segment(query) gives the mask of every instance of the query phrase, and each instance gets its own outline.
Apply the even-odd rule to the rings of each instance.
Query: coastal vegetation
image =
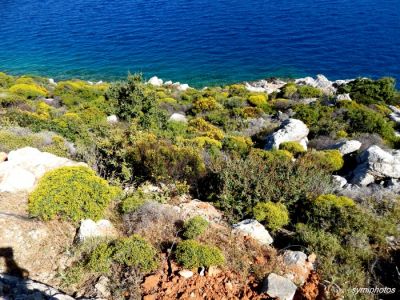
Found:
[[[44,78],[31,76],[16,77],[0,73],[0,151],[8,152],[28,146],[88,164],[84,166],[61,167],[46,173],[29,196],[29,214],[42,220],[64,219],[74,224],[83,219],[97,220],[106,216],[121,227],[124,236],[111,240],[91,241],[91,246],[76,246],[77,259],[62,275],[68,286],[78,286],[101,274],[115,274],[113,281],[116,295],[128,285],[140,289],[127,270],[132,270],[140,279],[161,267],[163,255],[173,258],[177,264],[192,270],[203,267],[218,266],[242,274],[253,274],[261,281],[272,269],[248,262],[255,248],[240,252],[206,218],[195,216],[180,224],[172,211],[155,207],[170,205],[185,195],[210,203],[223,212],[225,222],[231,225],[247,219],[256,219],[272,233],[278,248],[301,246],[310,255],[313,251],[317,256],[316,270],[326,285],[326,298],[371,299],[371,295],[353,295],[352,287],[383,286],[400,288],[395,276],[400,248],[389,241],[399,238],[400,200],[391,194],[382,195],[371,190],[353,195],[338,188],[333,176],[342,175],[357,164],[354,155],[343,154],[337,148],[327,147],[350,139],[361,140],[364,146],[378,145],[385,149],[400,149],[398,126],[390,117],[392,111],[388,106],[400,106],[400,96],[393,79],[359,79],[337,86],[337,93],[348,93],[352,100],[336,101],[336,95],[324,93],[320,88],[289,82],[273,93],[250,91],[244,84],[181,90],[171,85],[154,86],[145,82],[140,74],[129,75],[126,80],[110,83],[93,83],[77,80],[60,81],[55,84]],[[265,149],[265,138],[280,129],[280,114],[291,114],[309,128],[309,148],[305,148],[300,141],[285,141],[275,149]],[[155,192],[148,192],[147,184],[157,187]],[[159,224],[156,229],[149,224]]]

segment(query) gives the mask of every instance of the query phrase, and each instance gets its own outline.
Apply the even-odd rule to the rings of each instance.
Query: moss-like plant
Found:
[[[51,220],[58,216],[62,218],[76,222],[82,219],[90,218],[96,220],[102,218],[105,210],[112,199],[116,197],[119,190],[108,185],[107,181],[97,176],[93,170],[83,166],[70,166],[68,167],[63,167],[47,172],[40,180],[35,190],[29,196],[29,214],[44,220]]]
[[[175,255],[177,262],[185,267],[190,269],[197,268],[202,266],[206,267],[213,266],[219,266],[224,264],[225,259],[220,249],[214,246],[204,245],[196,241],[192,240],[187,240],[179,243],[176,248]]]
[[[124,238],[116,242],[115,247],[115,252],[112,258],[118,263],[137,268],[141,271],[146,273],[152,271],[156,269],[158,265],[157,251],[152,245],[140,236],[135,234],[128,238]]]
[[[266,202],[260,202],[253,208],[253,213],[256,219],[261,222],[264,222],[267,228],[274,231],[281,228],[289,223],[290,220],[288,211],[284,204],[280,203]]]
[[[192,239],[196,238],[205,232],[209,224],[207,220],[206,220],[200,216],[196,216],[184,222],[183,230],[184,228],[183,236],[188,239]]]

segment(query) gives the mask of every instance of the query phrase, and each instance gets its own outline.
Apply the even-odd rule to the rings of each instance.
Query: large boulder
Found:
[[[81,221],[80,227],[77,235],[77,239],[79,242],[83,242],[88,239],[99,238],[116,237],[118,234],[115,228],[111,222],[107,220],[100,220],[96,222],[90,219],[86,219]]]
[[[270,296],[274,298],[278,298],[281,300],[292,300],[297,290],[297,286],[290,280],[284,277],[278,275],[274,273],[270,273],[268,277],[264,279],[262,290],[262,292],[266,292]]]
[[[307,147],[307,143],[308,141],[307,136],[309,132],[308,128],[301,120],[295,119],[288,119],[283,121],[279,129],[275,132],[267,137],[266,142],[265,149],[268,150],[275,149],[279,149],[280,144],[286,142],[299,142],[303,146],[306,151]]]
[[[356,140],[348,140],[350,141],[346,141],[340,142],[331,146],[331,147],[329,148],[338,150],[342,155],[346,155],[357,151],[361,148],[362,144],[362,143]]]
[[[233,233],[251,237],[252,238],[260,243],[260,244],[265,245],[269,245],[273,243],[273,239],[269,233],[262,224],[255,220],[249,219],[247,220],[241,221],[241,222],[233,225]]]
[[[295,83],[299,85],[307,85],[312,87],[317,88],[323,91],[323,93],[330,95],[335,93],[337,89],[333,86],[333,82],[329,81],[324,75],[319,74],[315,79],[311,77],[300,78],[295,80]]]
[[[390,151],[386,151],[375,145],[370,147],[360,154],[358,158],[358,164],[356,168],[353,173],[352,183],[360,185],[367,185],[377,180],[394,178],[395,179],[400,178],[400,150]]]
[[[45,152],[42,152],[35,148],[27,147],[10,152],[8,155],[6,161],[0,163],[0,192],[9,192],[11,193],[29,191],[33,189],[37,181],[47,172],[56,168],[66,166],[85,165],[87,164],[74,162],[74,161]]]

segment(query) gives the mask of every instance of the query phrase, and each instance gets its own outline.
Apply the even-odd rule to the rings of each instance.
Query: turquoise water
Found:
[[[30,73],[54,77],[58,79],[76,77],[93,80],[111,80],[125,77],[128,71],[143,72],[147,78],[156,75],[164,79],[183,82],[198,86],[257,79],[274,76],[283,77],[296,77],[321,73],[332,79],[338,79],[366,76],[374,77],[393,76],[400,80],[400,0],[375,1],[371,0],[273,0],[269,1],[251,0],[145,0],[117,0],[113,1],[93,0],[78,1],[34,0],[2,0],[0,4],[0,70],[16,74]]]

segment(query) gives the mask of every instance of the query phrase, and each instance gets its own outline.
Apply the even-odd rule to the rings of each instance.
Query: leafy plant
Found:
[[[184,229],[183,236],[188,239],[194,239],[196,238],[203,233],[207,228],[209,224],[205,219],[199,216],[195,216],[184,223],[183,228]]]

